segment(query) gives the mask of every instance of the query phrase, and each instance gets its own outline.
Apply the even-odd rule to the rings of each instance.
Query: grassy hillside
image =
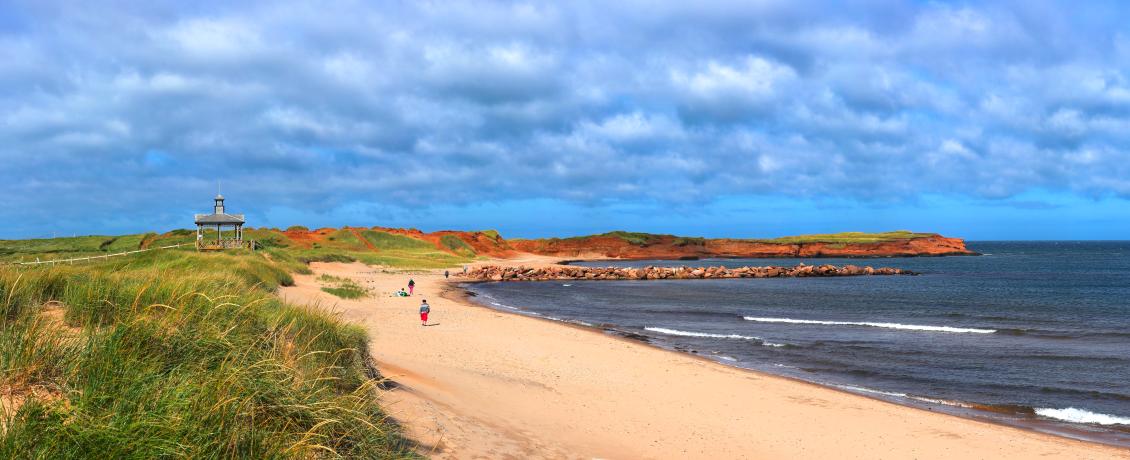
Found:
[[[4,399],[0,422],[0,458],[206,458],[229,457],[268,458],[384,458],[409,456],[406,444],[378,406],[369,369],[365,332],[321,312],[284,303],[271,293],[278,286],[293,283],[289,272],[305,268],[290,253],[278,252],[269,259],[264,252],[199,253],[189,250],[162,250],[74,266],[27,268],[0,265],[0,398]],[[104,247],[100,236],[2,245],[21,255],[34,255],[32,248],[64,254],[101,252],[99,248],[140,244],[141,237],[115,240]]]
[[[55,258],[80,257],[110,253],[121,252],[139,249],[143,240],[148,237],[154,236],[154,234],[138,234],[119,236],[86,236],[43,239],[13,240],[0,240],[0,259],[32,259],[39,257],[44,260]]]
[[[419,239],[384,231],[365,229],[337,229],[328,231],[324,234],[310,233],[304,226],[288,228],[288,234],[276,229],[246,228],[243,238],[256,241],[260,250],[300,264],[312,261],[360,261],[373,265],[413,268],[439,268],[455,266],[474,260],[479,255],[468,245],[455,236],[444,236],[439,245]],[[195,241],[195,230],[181,229],[158,235],[153,233],[118,236],[86,236],[67,238],[16,240],[0,240],[0,262],[19,262],[87,257],[176,244],[190,244]],[[215,238],[215,231],[205,231],[205,238]]]

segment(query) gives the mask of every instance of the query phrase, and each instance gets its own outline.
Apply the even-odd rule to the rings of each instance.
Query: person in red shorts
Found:
[[[420,318],[422,322],[422,326],[427,326],[428,316],[430,312],[430,307],[424,298],[419,309]]]

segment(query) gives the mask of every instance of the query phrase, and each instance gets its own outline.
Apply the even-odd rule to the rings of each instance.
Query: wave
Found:
[[[504,308],[517,311],[521,309],[515,307],[503,304],[498,302],[490,301],[489,304],[493,306],[498,307]]]
[[[816,320],[809,320],[785,318],[778,318],[756,317],[745,316],[744,319],[750,321],[772,323],[806,324],[817,325],[833,325],[860,326],[907,330],[956,333],[981,333],[986,334],[998,332],[994,329],[986,329],[966,328],[946,326],[912,325],[895,323],[875,322],[828,321]]]
[[[1062,409],[1048,408],[1037,408],[1034,412],[1038,415],[1049,418],[1076,423],[1082,423],[1104,425],[1130,425],[1130,417],[1122,417],[1106,414],[1092,412],[1083,409],[1071,408]]]
[[[672,329],[657,327],[645,327],[644,329],[648,331],[669,335],[691,337],[715,338],[730,339],[753,340],[761,340],[759,337],[739,335],[735,334],[719,334],[695,332],[683,331]]]
[[[898,397],[905,398],[910,396],[905,393],[888,392],[862,387],[851,385],[833,385],[838,388],[850,391],[872,394],[876,394],[894,397]]]
[[[941,405],[966,408],[972,408],[973,406],[967,403],[959,401],[951,400],[930,398],[918,396],[909,396],[909,398],[918,401]]]

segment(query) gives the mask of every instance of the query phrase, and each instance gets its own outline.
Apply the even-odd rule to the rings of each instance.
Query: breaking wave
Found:
[[[759,337],[739,335],[735,334],[719,334],[683,331],[672,329],[657,327],[645,327],[644,329],[648,331],[669,335],[691,337],[717,338],[726,339],[757,340],[761,340]]]
[[[1073,408],[1060,409],[1048,408],[1037,408],[1034,412],[1038,415],[1049,418],[1076,423],[1082,423],[1104,425],[1130,425],[1130,417],[1123,417],[1093,412],[1081,409]]]
[[[998,332],[994,329],[988,329],[966,328],[946,326],[916,325],[901,324],[897,323],[875,322],[831,321],[794,319],[788,318],[773,318],[744,316],[745,320],[758,322],[821,325],[859,326],[906,330],[937,332],[960,333],[981,333],[986,334]]]

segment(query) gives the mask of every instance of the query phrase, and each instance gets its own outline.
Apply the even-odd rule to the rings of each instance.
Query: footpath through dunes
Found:
[[[592,329],[492,310],[467,301],[453,281],[445,281],[441,271],[396,271],[357,264],[312,263],[313,275],[296,276],[296,285],[279,290],[288,301],[316,303],[339,312],[344,319],[361,325],[370,333],[373,354],[383,375],[391,381],[382,404],[420,444],[421,453],[439,458],[743,458],[1128,458],[1130,451],[906,407],[801,382],[740,369],[610,336]],[[348,301],[321,292],[315,278],[322,274],[351,279],[370,290],[372,297]],[[512,261],[489,261],[492,265],[507,264],[543,267],[552,265],[550,259],[531,256]],[[431,304],[431,326],[421,327],[416,313],[422,297]],[[413,278],[417,295],[405,298],[390,295]]]

